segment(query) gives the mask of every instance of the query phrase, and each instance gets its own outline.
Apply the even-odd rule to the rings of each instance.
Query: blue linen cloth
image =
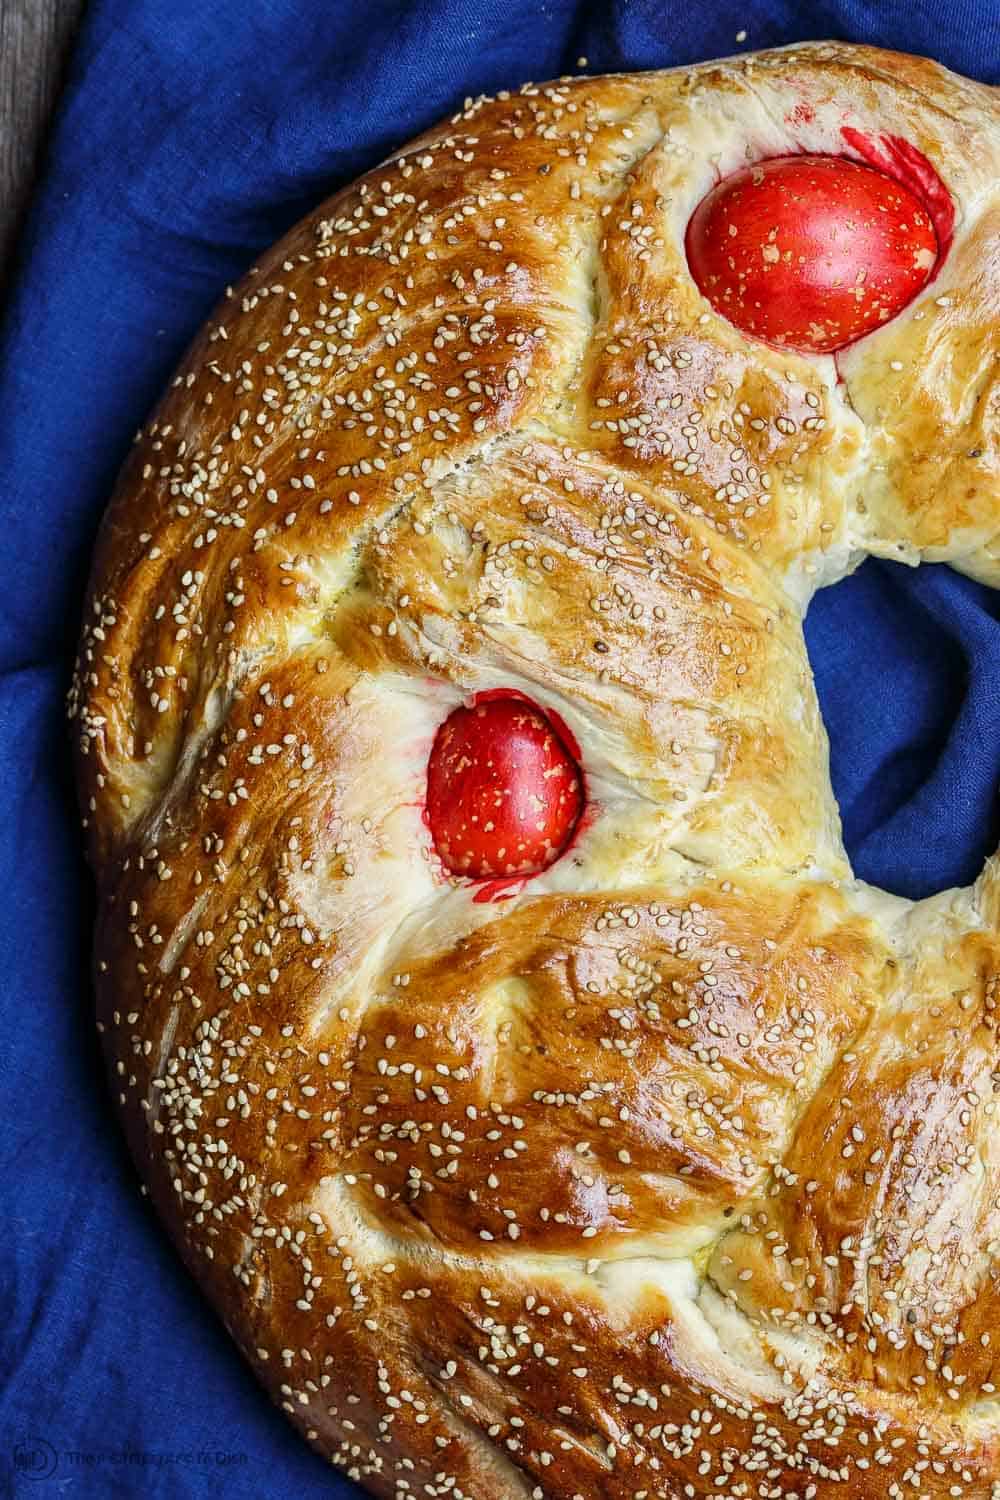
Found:
[[[92,0],[79,40],[0,344],[0,806],[0,947],[3,1236],[0,1240],[0,1494],[168,1497],[343,1497],[355,1492],[313,1455],[268,1403],[181,1267],[138,1192],[105,1091],[92,1025],[88,970],[92,901],[77,834],[62,705],[94,530],[131,436],[220,291],[305,210],[470,95],[574,70],[582,54],[593,71],[665,66],[812,37],[842,37],[932,54],[962,72],[996,82],[998,51],[991,0],[717,0],[701,6],[667,0],[380,0],[250,0]],[[943,569],[871,564],[815,601],[807,625],[849,848],[861,876],[911,896],[972,879],[998,836],[1000,606],[997,596]]]

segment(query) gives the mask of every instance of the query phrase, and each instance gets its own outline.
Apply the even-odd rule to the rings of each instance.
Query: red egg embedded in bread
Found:
[[[698,204],[685,235],[688,260],[695,282],[715,309],[744,332],[766,342],[804,352],[829,353],[855,341],[896,315],[925,286],[938,261],[939,245],[930,213],[915,192],[886,173],[844,158],[816,155],[770,158],[726,177]]]
[[[523,697],[492,696],[456,710],[439,727],[430,755],[427,778],[427,820],[438,855],[450,872],[478,879],[538,873],[552,863],[566,847],[584,806],[582,778],[577,761],[544,711]]]

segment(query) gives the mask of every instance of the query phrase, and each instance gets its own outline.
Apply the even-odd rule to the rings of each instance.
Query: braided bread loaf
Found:
[[[99,1020],[132,1149],[162,1218],[260,1378],[317,1449],[376,1495],[481,1500],[1000,1498],[1000,869],[992,860],[975,886],[912,905],[854,881],[843,848],[801,622],[811,594],[870,555],[943,561],[998,584],[997,390],[1000,128],[994,92],[917,58],[820,43],[660,74],[561,81],[475,102],[313,214],[228,293],[127,462],[100,538],[73,693],[83,802],[101,904],[95,956]],[[827,200],[888,250],[888,280],[831,276],[827,319],[808,310],[808,256],[745,226],[752,204],[765,231],[775,200]],[[851,219],[855,180],[870,206]]]

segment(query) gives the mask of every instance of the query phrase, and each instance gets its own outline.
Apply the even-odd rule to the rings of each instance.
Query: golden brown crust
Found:
[[[307,218],[224,300],[126,464],[101,535],[71,708],[80,732],[80,785],[101,902],[96,957],[99,1020],[132,1148],[163,1219],[264,1383],[319,1450],[378,1495],[483,1500],[669,1500],[718,1496],[835,1500],[1000,1496],[1000,1183],[997,876],[913,907],[855,884],[844,854],[800,621],[811,593],[868,554],[942,558],[996,580],[999,128],[994,93],[921,59],[819,43],[664,74],[562,82],[474,103]],[[716,175],[787,149],[842,151],[844,124],[867,138],[899,133],[928,157],[955,200],[955,241],[937,279],[897,318],[835,361],[752,344],[708,308],[687,272],[682,230]],[[546,872],[493,900],[441,870],[422,816],[427,757],[438,725],[471,692],[513,686],[558,713],[581,748],[589,808],[569,851]]]

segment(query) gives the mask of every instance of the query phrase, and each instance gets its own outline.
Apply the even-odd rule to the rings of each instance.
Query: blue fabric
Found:
[[[996,61],[991,0],[830,0],[596,1],[358,0],[95,0],[88,12],[32,217],[0,348],[0,720],[3,735],[0,914],[2,1161],[5,1226],[0,1252],[0,1493],[164,1497],[325,1496],[350,1494],[271,1409],[187,1278],[138,1195],[103,1087],[93,1031],[87,968],[92,895],[79,851],[61,709],[93,532],[132,434],[222,287],[313,203],[473,93],[572,70],[582,54],[596,70],[660,66],[827,34],[926,52],[973,76],[988,77]],[[913,896],[971,878],[998,837],[995,791],[1000,770],[1000,610],[996,597],[944,570],[871,565],[815,602],[806,626],[828,726],[848,845],[862,876]]]

